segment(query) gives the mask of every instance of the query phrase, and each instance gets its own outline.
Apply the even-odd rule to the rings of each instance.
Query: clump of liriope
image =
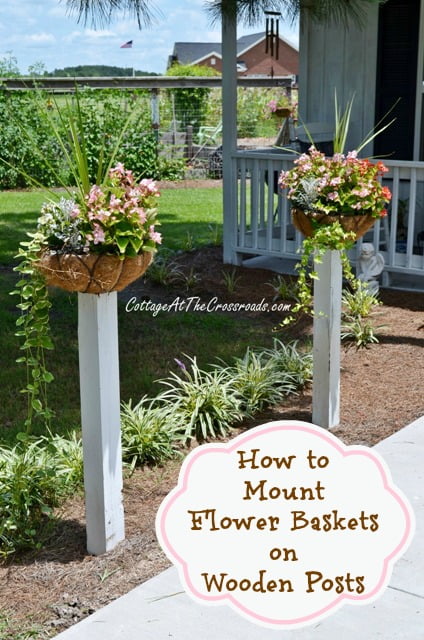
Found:
[[[312,381],[312,374],[313,360],[311,344],[300,345],[299,341],[290,342],[286,344],[275,338],[273,344],[272,348],[264,351],[268,358],[276,365],[278,369],[287,373],[291,378],[297,390]]]
[[[124,461],[129,462],[131,471],[138,465],[149,465],[162,464],[166,460],[175,457],[179,452],[178,445],[182,437],[178,433],[178,425],[171,407],[157,405],[155,401],[147,398],[143,398],[133,407],[131,401],[122,405],[121,416],[122,450]]]
[[[83,452],[82,439],[74,432],[67,437],[55,435],[45,439],[46,445],[53,454],[56,474],[60,481],[59,488],[66,494],[73,490],[75,487],[82,486],[83,480]]]
[[[279,366],[278,360],[270,355],[268,351],[256,352],[248,348],[242,358],[236,358],[234,365],[227,370],[234,387],[241,399],[243,411],[248,415],[252,415],[269,405],[278,403],[285,395],[296,392],[296,384],[294,378],[290,372]]]
[[[297,292],[296,283],[291,280],[284,278],[280,275],[276,275],[270,282],[265,283],[273,289],[274,293],[273,301],[280,300],[288,300],[297,301]]]
[[[372,318],[377,306],[383,304],[374,293],[370,290],[368,283],[357,280],[357,285],[352,291],[344,290],[342,297],[342,325],[341,338],[346,341],[349,345],[356,346],[357,349],[364,348],[368,348],[370,344],[378,343],[379,341],[375,333],[375,326]]]
[[[195,358],[187,357],[189,361],[189,367],[178,361],[181,371],[181,375],[171,372],[169,377],[158,382],[168,388],[158,396],[157,401],[165,406],[172,407],[174,417],[179,426],[179,431],[187,441],[195,437],[198,442],[202,442],[209,438],[215,438],[219,436],[225,436],[234,424],[242,419],[243,415],[240,398],[233,384],[231,377],[225,368],[216,368],[210,371],[200,369]]]

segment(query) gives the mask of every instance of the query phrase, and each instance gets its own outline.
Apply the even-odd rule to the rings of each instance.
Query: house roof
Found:
[[[211,55],[222,56],[222,46],[220,42],[175,42],[174,46],[173,55],[180,64],[192,64],[198,62]],[[237,55],[240,55],[265,38],[265,32],[260,32],[240,37],[237,41]],[[280,35],[280,40],[285,41]]]
[[[222,48],[221,43],[176,42],[174,45],[173,56],[175,56],[180,64],[190,64],[198,60],[200,60],[214,53],[220,57],[222,53]]]

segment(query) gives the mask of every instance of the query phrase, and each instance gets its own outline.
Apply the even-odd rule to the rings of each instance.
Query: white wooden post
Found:
[[[340,343],[341,321],[342,270],[340,251],[327,251],[323,258],[322,263],[314,263],[319,279],[314,281],[314,321],[313,344],[313,389],[312,422],[324,428],[330,428],[339,424],[340,402]]]
[[[81,413],[83,440],[87,543],[88,553],[99,555],[114,548],[125,537],[122,495],[122,464],[120,430],[120,404],[117,306],[117,292],[103,295],[78,294],[78,327]]]

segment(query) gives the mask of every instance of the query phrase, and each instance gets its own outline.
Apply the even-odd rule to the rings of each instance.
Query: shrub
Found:
[[[168,406],[154,406],[153,401],[144,398],[133,408],[131,402],[123,404],[121,414],[122,443],[123,459],[129,462],[132,471],[136,465],[153,464],[162,464],[165,460],[173,458],[178,452],[177,442],[180,438],[176,434],[176,425],[173,413]]]
[[[55,435],[50,441],[44,437],[37,440],[27,439],[11,447],[0,447],[0,554],[7,555],[20,550],[42,547],[42,537],[50,530],[53,519],[53,508],[57,505],[60,498],[74,490],[82,482],[82,451],[81,442],[74,437],[70,440]]]
[[[224,436],[236,422],[242,419],[241,401],[227,370],[217,368],[209,372],[199,369],[196,358],[188,358],[190,365],[189,370],[181,362],[182,376],[178,376],[173,371],[167,379],[158,381],[168,388],[157,397],[158,401],[172,409],[179,430],[187,440],[194,438],[200,443],[211,437]]]

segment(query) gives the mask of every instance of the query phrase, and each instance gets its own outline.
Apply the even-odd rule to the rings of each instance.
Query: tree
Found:
[[[223,13],[236,14],[239,21],[251,25],[256,23],[263,18],[265,10],[280,11],[285,19],[294,20],[298,17],[301,10],[307,10],[316,21],[331,21],[346,24],[350,18],[360,23],[365,17],[366,8],[370,5],[382,3],[386,0],[205,0],[205,7],[210,13],[213,20],[219,20]],[[124,11],[136,17],[139,27],[150,24],[159,12],[154,2],[147,0],[66,0],[67,8],[78,15],[78,19],[86,23],[91,19],[93,26],[108,23],[116,13]]]

